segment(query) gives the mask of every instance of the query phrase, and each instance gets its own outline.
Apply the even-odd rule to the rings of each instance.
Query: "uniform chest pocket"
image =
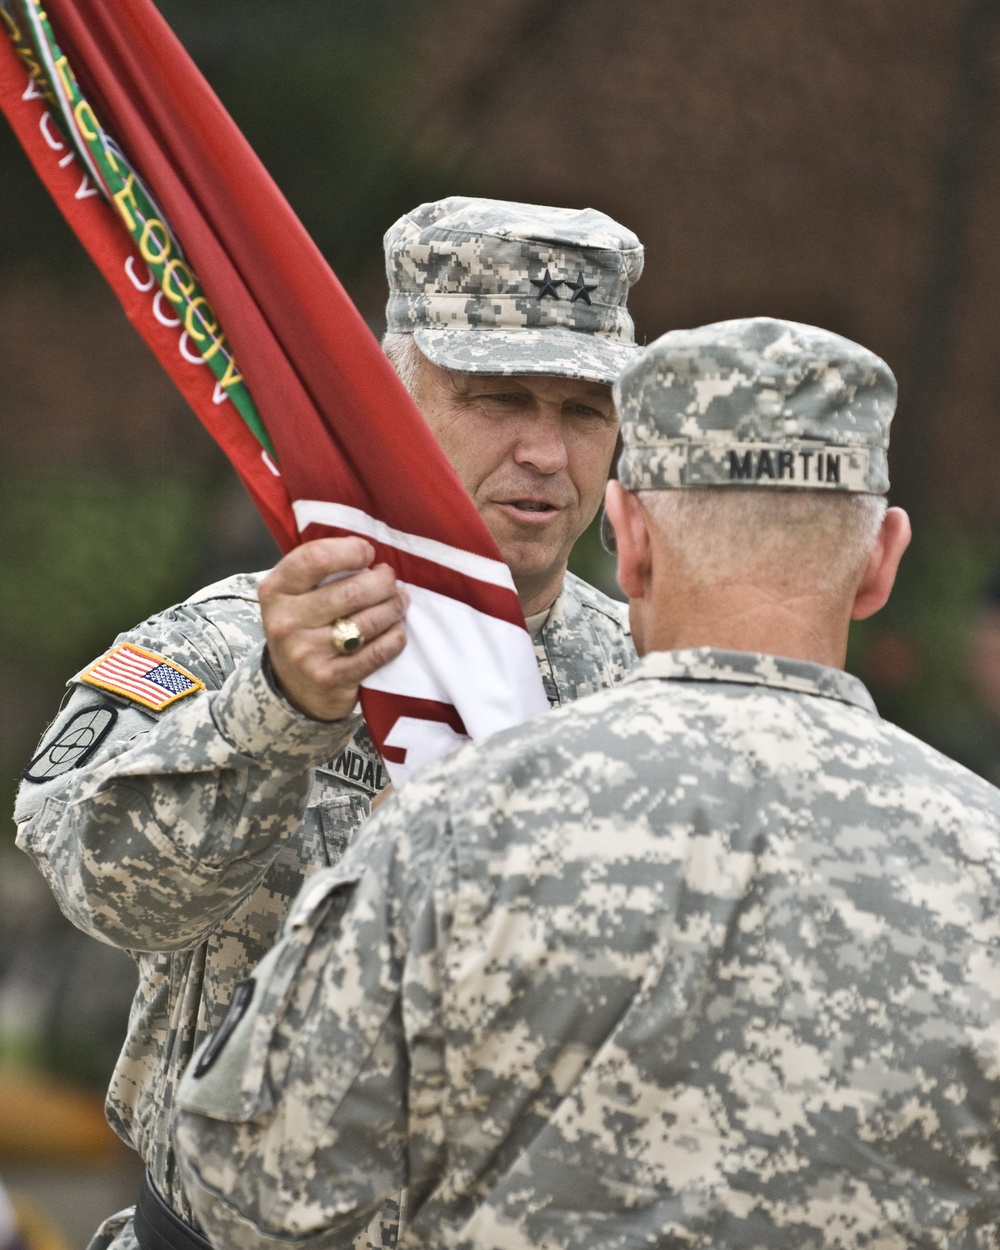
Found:
[[[339,862],[359,827],[370,813],[370,800],[363,794],[342,794],[319,799],[313,811],[318,822],[327,864],[334,866]]]
[[[314,790],[300,823],[297,834],[284,844],[275,859],[268,876],[268,888],[286,896],[286,903],[295,896],[303,879],[321,868],[334,866],[338,863],[357,828],[369,814],[370,804],[365,796],[342,792],[331,794],[318,785]]]

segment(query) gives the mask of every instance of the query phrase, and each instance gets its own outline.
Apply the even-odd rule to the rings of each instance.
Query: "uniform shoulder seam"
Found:
[[[257,602],[257,587],[266,570],[252,573],[239,573],[218,581],[193,593],[182,601],[178,606],[194,605],[222,599],[239,599],[251,602]]]
[[[567,572],[566,576],[567,580],[571,579],[571,588],[576,595],[584,609],[603,615],[628,632],[627,604],[613,598],[575,574]]]

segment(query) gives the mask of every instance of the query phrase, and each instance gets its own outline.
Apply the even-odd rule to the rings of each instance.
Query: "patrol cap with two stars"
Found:
[[[421,205],[395,222],[384,237],[388,283],[387,331],[413,334],[420,351],[436,365],[460,372],[506,375],[556,375],[612,383],[636,350],[633,322],[625,306],[629,288],[641,275],[644,251],[636,235],[603,213],[589,208],[577,210],[489,199],[456,196]]]
[[[622,421],[623,450],[618,463],[618,477],[628,490],[712,487],[816,489],[881,494],[888,492],[887,446],[897,391],[894,375],[884,361],[861,345],[823,329],[789,321],[758,317],[720,322],[693,329],[670,331],[643,349],[623,371],[615,390]]]

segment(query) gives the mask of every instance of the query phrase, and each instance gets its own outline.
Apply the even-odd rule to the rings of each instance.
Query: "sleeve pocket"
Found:
[[[274,1110],[275,1098],[269,1073],[276,1032],[281,1028],[295,1028],[302,1009],[302,996],[308,1004],[312,991],[311,969],[300,979],[299,974],[308,958],[317,926],[328,911],[326,904],[340,889],[354,886],[358,874],[333,869],[323,870],[308,879],[290,910],[282,939],[262,960],[248,981],[239,986],[219,1028],[206,1041],[194,1056],[179,1093],[178,1103],[187,1110],[232,1123],[253,1120]]]

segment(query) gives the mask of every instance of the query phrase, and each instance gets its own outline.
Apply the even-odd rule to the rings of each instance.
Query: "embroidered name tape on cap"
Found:
[[[79,676],[82,682],[127,698],[155,711],[160,711],[180,699],[204,689],[204,683],[183,668],[162,656],[130,643],[122,643]]]

